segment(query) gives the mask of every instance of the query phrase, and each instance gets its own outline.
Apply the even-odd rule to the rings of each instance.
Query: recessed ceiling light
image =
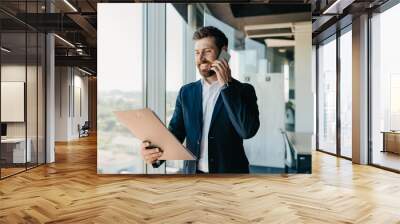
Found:
[[[89,72],[85,70],[78,67],[78,71],[79,70],[84,73],[90,76],[91,76],[93,75]]]
[[[78,11],[68,0],[64,0],[64,4],[65,2],[73,11],[78,12]]]
[[[53,35],[68,45],[74,48],[75,48],[75,45],[74,45],[70,42],[60,36],[56,34]]]
[[[355,1],[353,0],[336,0],[329,6],[328,7],[328,8],[324,10],[322,14],[326,14],[324,15],[331,14],[342,14],[344,9],[350,5]]]

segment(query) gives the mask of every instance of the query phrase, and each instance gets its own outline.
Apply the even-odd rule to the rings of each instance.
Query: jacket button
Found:
[[[214,136],[209,136],[209,139],[214,139]]]
[[[200,141],[197,141],[197,144],[200,144]]]

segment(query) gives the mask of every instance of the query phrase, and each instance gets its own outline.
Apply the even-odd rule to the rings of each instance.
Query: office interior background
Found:
[[[393,1],[380,1],[372,3],[355,3],[337,4],[337,9],[343,11],[340,17],[330,16],[328,10],[326,19],[330,18],[335,26],[329,24],[317,24],[322,18],[317,19],[314,23],[321,26],[314,26],[313,35],[313,51],[316,76],[317,100],[317,106],[316,149],[320,151],[351,160],[356,163],[367,164],[394,171],[400,171],[399,142],[399,124],[400,101],[397,99],[400,93],[399,85],[400,69],[396,62],[396,52],[400,50],[400,46],[395,40],[400,37],[400,33],[395,24],[400,18],[400,5]]]
[[[280,129],[309,134],[305,142],[312,148],[352,160],[353,84],[352,69],[354,33],[352,17],[369,10],[368,29],[360,31],[368,41],[364,54],[368,54],[369,83],[362,83],[366,91],[368,108],[364,108],[366,113],[362,124],[368,136],[362,139],[368,151],[357,153],[370,164],[399,171],[397,150],[390,149],[398,137],[393,131],[399,130],[399,104],[395,97],[399,91],[398,74],[395,59],[397,30],[392,28],[398,16],[398,6],[393,3],[375,3],[367,7],[360,3],[345,5],[348,9],[338,16],[329,15],[313,18],[313,65],[301,54],[296,54],[296,47],[307,54],[306,33],[312,28],[306,23],[309,18],[308,5],[262,17],[262,9],[254,11],[254,5],[204,4],[150,4],[138,3],[131,7],[132,21],[121,18],[121,22],[131,26],[132,30],[118,26],[114,28],[124,37],[124,32],[131,33],[134,41],[129,42],[133,50],[125,59],[126,68],[118,61],[117,67],[107,71],[111,78],[105,80],[106,85],[100,86],[100,95],[97,102],[97,51],[97,10],[95,2],[84,3],[77,1],[78,7],[57,1],[2,1],[3,20],[1,36],[2,50],[2,134],[3,138],[1,166],[3,177],[43,164],[47,155],[49,162],[54,160],[54,141],[66,141],[78,138],[80,129],[87,122],[94,133],[97,129],[97,103],[100,105],[99,122],[104,138],[99,138],[99,173],[141,173],[148,169],[138,155],[137,145],[125,129],[117,125],[110,115],[112,110],[130,109],[148,106],[158,110],[160,117],[164,117],[167,125],[172,114],[177,91],[181,85],[198,79],[192,59],[191,33],[197,28],[204,25],[213,25],[223,30],[231,40],[229,47],[233,56],[231,63],[235,78],[250,83],[257,79],[250,77],[258,74],[258,79],[272,79],[269,84],[279,90],[273,79],[282,76],[283,93],[278,94],[270,88],[259,87],[272,93],[260,93],[259,104],[267,110],[261,116],[268,128],[246,144],[251,145],[266,139],[266,147],[259,150],[249,150],[247,154],[255,170],[260,167],[269,172],[281,172],[285,165],[285,138],[280,137]],[[45,140],[46,128],[46,87],[54,87],[49,117],[54,117],[54,134]],[[154,35],[165,35],[165,40],[158,43],[142,30],[160,22],[165,26],[154,28]],[[149,47],[153,44],[163,44],[164,50],[161,58],[150,57],[151,49],[144,49],[146,40]],[[154,71],[149,70],[145,65],[164,58],[166,62]],[[179,171],[179,162],[170,161],[165,168],[173,173]],[[110,51],[116,54],[127,47],[115,41]],[[153,86],[151,76],[154,72],[164,75],[163,80],[154,76],[159,84]],[[52,85],[47,85],[45,75],[55,72]],[[315,14],[316,7],[324,8],[324,0],[312,5]],[[284,106],[272,107],[281,96]],[[41,16],[51,11],[56,15],[51,19]],[[164,92],[149,92],[148,88],[161,88]],[[154,103],[156,97],[165,98],[165,102]],[[132,57],[137,63],[132,67],[128,57]],[[296,35],[302,34],[303,40],[296,41]],[[111,96],[111,85],[118,89]],[[80,16],[76,7],[87,14]],[[128,69],[134,75],[127,74],[123,69]],[[50,38],[46,32],[56,32]],[[107,144],[110,150],[100,150]],[[104,54],[104,58],[108,60],[111,54]],[[336,28],[331,25],[335,23],[341,24]],[[55,62],[51,66],[52,53]],[[330,22],[319,22],[331,18]],[[310,68],[300,66],[310,64]],[[264,94],[272,99],[263,98]],[[105,30],[107,20],[105,15]]]
[[[137,78],[131,78],[132,86],[126,86],[126,90],[133,91],[131,95],[120,93],[118,102],[105,93],[97,100],[96,53],[97,45],[97,7],[95,3],[88,4],[77,1],[81,11],[87,11],[83,20],[75,7],[58,1],[51,1],[46,8],[45,1],[2,1],[3,22],[2,27],[2,134],[3,138],[1,168],[3,177],[43,164],[47,156],[49,162],[54,160],[54,141],[66,141],[78,138],[80,129],[88,121],[91,131],[97,130],[97,103],[105,106],[106,110],[99,110],[100,128],[115,134],[112,138],[99,138],[99,149],[106,143],[112,149],[99,151],[99,173],[143,173],[147,168],[134,149],[135,143],[125,129],[115,124],[109,116],[112,110],[129,109],[149,106],[158,109],[167,125],[173,111],[176,92],[182,84],[196,80],[194,63],[182,61],[191,58],[191,32],[203,25],[214,25],[225,31],[231,40],[229,49],[241,49],[233,53],[233,73],[240,75],[239,80],[246,81],[253,74],[263,74],[267,80],[278,73],[283,73],[284,85],[283,100],[285,105],[260,115],[267,119],[273,117],[278,118],[265,121],[272,133],[261,133],[246,145],[250,145],[265,138],[267,143],[260,153],[250,150],[246,152],[255,170],[260,167],[267,172],[281,172],[285,165],[285,138],[279,137],[281,129],[310,134],[312,139],[307,138],[307,143],[311,148],[334,154],[352,160],[353,87],[352,66],[353,55],[351,50],[354,41],[352,25],[354,16],[369,10],[368,31],[362,33],[368,40],[364,50],[368,57],[369,83],[362,83],[364,88],[368,88],[364,95],[367,99],[364,117],[356,115],[364,119],[363,130],[369,132],[363,139],[364,151],[356,152],[365,163],[399,171],[397,150],[390,149],[398,137],[392,130],[399,130],[399,106],[396,99],[399,87],[394,54],[398,45],[392,43],[399,34],[393,27],[397,17],[398,6],[393,3],[375,3],[367,7],[357,2],[347,5],[347,9],[339,17],[331,15],[313,17],[313,74],[294,67],[309,63],[301,54],[297,54],[299,62],[295,64],[295,27],[304,26],[307,31],[308,9],[303,6],[291,12],[275,13],[264,20],[260,15],[257,21],[248,8],[238,5],[231,12],[227,4],[162,4],[149,7],[164,12],[164,18],[151,16],[147,4],[136,4],[132,9],[135,22],[128,21],[136,34],[159,20],[164,22],[165,47],[165,58],[164,71],[154,71],[165,75],[165,81],[155,88],[163,87],[166,93],[149,92],[145,94],[144,90],[152,87],[151,79],[143,77],[144,65],[132,67],[130,72],[137,74]],[[54,104],[48,117],[55,117],[49,124],[54,123],[54,133],[45,140],[46,112],[46,87],[54,86],[54,100],[48,106]],[[138,38],[134,35],[131,47],[139,51],[132,51],[131,56],[140,64],[146,58],[152,58],[144,50],[144,37]],[[174,174],[180,168],[179,162],[171,162],[164,168]],[[119,77],[124,81],[130,75],[116,71],[109,71],[114,81]],[[53,70],[55,74],[52,85],[46,85],[45,75]],[[234,15],[251,25],[236,28]],[[51,19],[37,16],[53,10],[57,17]],[[166,98],[160,105],[151,105],[154,97]],[[319,24],[328,18],[332,21],[340,21],[340,26],[333,27],[330,22]],[[271,108],[267,99],[260,98],[258,102],[266,108]],[[312,6],[315,14],[316,7],[324,8],[324,0]],[[115,83],[122,91],[129,82]],[[58,31],[52,36],[47,38],[45,32]],[[297,47],[306,48],[303,42],[298,42]],[[297,100],[304,100],[300,103],[295,103],[295,95],[299,96]],[[49,62],[54,53],[54,66]],[[87,21],[80,25],[76,24],[77,20]],[[276,97],[271,97],[271,105],[275,103]],[[252,25],[263,22],[265,27]],[[295,79],[295,71],[299,71],[299,78]],[[101,163],[110,170],[103,170]],[[63,17],[56,12],[67,13]],[[45,19],[54,23],[45,24]],[[120,29],[121,34],[129,29]],[[155,29],[158,35],[163,31]]]
[[[96,65],[92,51],[95,51],[96,39],[86,41],[85,37],[77,32],[68,32],[72,29],[76,29],[80,26],[71,24],[72,20],[67,21],[73,26],[69,28],[59,26],[62,19],[59,13],[69,7],[60,1],[1,1],[1,22],[0,26],[1,44],[1,124],[0,167],[1,179],[46,163],[54,162],[54,142],[71,140],[79,137],[79,130],[89,119],[89,109],[94,117],[96,113],[90,106],[89,100],[95,103],[95,79],[94,72]],[[71,62],[69,56],[73,57],[79,55],[83,58],[90,53],[92,57],[92,61],[87,56],[85,62]],[[75,41],[82,38],[82,45],[69,42],[65,36],[73,36]],[[50,12],[57,16],[50,19],[44,16]],[[66,33],[55,33],[50,36],[46,32],[61,31]],[[81,46],[85,51],[79,51],[75,45]],[[95,128],[96,122],[92,122],[91,129]]]
[[[106,106],[101,104],[110,96],[99,97],[97,87],[102,88],[98,78],[97,44],[98,40],[98,3],[114,3],[127,1],[73,0],[1,0],[0,5],[1,126],[0,163],[0,218],[11,222],[29,217],[40,221],[96,219],[112,221],[115,213],[129,220],[154,221],[198,220],[208,222],[214,218],[227,222],[264,221],[305,221],[361,223],[396,223],[400,220],[398,196],[400,164],[399,129],[400,104],[396,97],[400,94],[400,68],[396,60],[400,47],[398,41],[400,34],[396,24],[400,19],[400,3],[395,0],[300,0],[284,1],[300,6],[308,5],[311,9],[311,70],[306,79],[297,79],[295,73],[296,46],[290,40],[296,40],[296,33],[288,34],[288,46],[278,46],[269,51],[266,41],[249,41],[249,49],[256,50],[245,56],[244,74],[258,72],[258,65],[265,63],[266,73],[283,73],[286,85],[283,98],[287,100],[283,109],[284,129],[296,132],[302,123],[309,129],[299,131],[311,133],[312,175],[259,176],[193,179],[173,177],[169,179],[98,175],[97,171],[107,173],[173,173],[179,171],[179,162],[171,162],[161,171],[144,166],[139,160],[114,166],[112,170],[97,170],[97,158],[109,158],[104,164],[127,160],[126,154],[103,152],[103,157],[97,155],[97,144],[103,144],[95,136],[109,125],[120,133],[125,132],[112,121],[103,122],[101,128],[96,121],[107,118]],[[193,68],[191,63],[185,63],[183,68],[171,67],[168,60],[173,57],[182,59],[192,52],[183,46],[189,42],[191,30],[208,22],[221,27],[230,34],[229,24],[208,7],[211,3],[186,3],[187,14],[182,14],[182,4],[163,3],[164,10],[158,11],[160,6],[150,7],[151,3],[139,3],[136,7],[138,19],[128,21],[138,32],[150,23],[148,33],[165,35],[165,61],[156,61],[152,63],[165,63],[165,70],[143,66],[142,55],[135,55],[138,73],[142,74],[142,69],[152,69],[165,75],[162,86],[156,86],[157,76],[137,76],[140,84],[135,95],[121,95],[109,106],[125,109],[124,104],[152,106],[168,123],[173,105],[175,87],[198,78],[187,76]],[[145,212],[173,199],[177,206],[163,211],[176,212],[183,201],[175,194],[183,189],[194,189],[198,201],[185,205],[201,215],[185,219],[182,214],[160,220]],[[293,162],[284,157],[283,172],[297,172],[299,149],[291,138],[280,138],[287,146],[279,156],[293,156]],[[279,10],[280,0],[269,0],[270,9],[257,11],[257,16],[274,17],[274,9],[293,18],[304,16],[303,12]],[[148,201],[142,201],[135,211],[139,217],[123,213],[124,209],[132,211],[131,201],[139,201],[145,195]],[[132,44],[143,49],[146,41],[157,41],[156,35],[149,35]],[[305,104],[295,103],[301,94],[313,97]],[[112,138],[107,144],[119,144],[123,148],[125,139]],[[278,15],[276,20],[271,20],[271,24],[295,23],[302,20],[283,22]],[[115,78],[130,80],[127,74],[114,72]],[[276,31],[281,40],[288,29],[280,27]],[[158,94],[166,95],[161,104],[155,104]],[[168,195],[167,199],[152,198],[154,192],[160,195]],[[311,121],[298,119],[302,110]],[[44,205],[52,211],[34,213]],[[265,60],[258,61],[258,51],[266,54]],[[161,29],[156,29],[157,20],[166,22]],[[164,15],[147,20],[148,13]],[[156,55],[155,48],[140,52]],[[222,197],[228,197],[231,205],[221,202]],[[177,33],[169,33],[169,26],[174,26]],[[115,53],[111,60],[124,60]],[[203,205],[211,206],[217,210],[203,209]],[[281,163],[278,168],[269,171],[282,172]],[[91,215],[86,214],[91,206],[104,209],[90,209]],[[113,194],[125,200],[116,201]],[[144,5],[152,10],[142,11]],[[285,107],[294,107],[293,113]],[[235,46],[243,44],[231,42]],[[168,48],[179,49],[174,52]]]

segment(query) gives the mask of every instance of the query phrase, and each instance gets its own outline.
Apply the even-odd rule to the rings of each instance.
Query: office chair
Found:
[[[79,124],[78,125],[79,134],[79,138],[82,137],[87,137],[89,134],[90,124],[89,126],[89,121],[85,121],[84,125],[81,128]]]

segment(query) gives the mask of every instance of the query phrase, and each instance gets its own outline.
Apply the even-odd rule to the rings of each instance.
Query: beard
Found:
[[[201,72],[199,73],[205,78],[211,77],[212,76],[216,74],[213,70],[207,70],[209,71]]]
[[[213,63],[207,60],[203,60],[205,61],[202,61],[198,64],[197,65],[198,70],[201,76],[204,76],[202,77],[207,78],[211,76],[215,75],[215,71],[211,70],[211,64]],[[201,67],[203,66],[201,65],[208,65],[206,69]]]

